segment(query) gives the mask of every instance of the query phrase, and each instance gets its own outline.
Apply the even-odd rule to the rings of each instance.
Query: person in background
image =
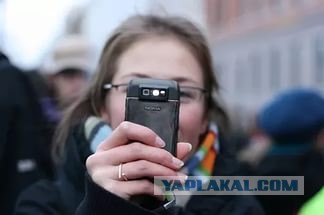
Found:
[[[91,47],[88,41],[81,35],[66,35],[58,40],[50,54],[46,62],[40,72],[44,78],[45,84],[47,87],[47,94],[40,96],[43,109],[48,119],[57,123],[61,118],[62,111],[80,97],[82,91],[87,87],[91,66]],[[43,90],[39,90],[42,94]]]
[[[227,114],[220,104],[218,94],[219,86],[212,67],[212,60],[207,42],[198,28],[188,20],[180,17],[163,17],[148,15],[137,15],[127,19],[114,31],[105,44],[97,69],[90,86],[83,96],[73,104],[61,122],[57,133],[54,151],[61,165],[59,171],[60,175],[56,181],[42,181],[26,190],[20,197],[16,209],[16,214],[125,214],[142,215],[165,214],[187,215],[230,214],[262,214],[263,212],[258,203],[252,196],[200,196],[190,193],[186,196],[176,196],[176,206],[169,208],[169,201],[165,205],[163,195],[154,195],[154,184],[145,179],[158,175],[179,176],[183,177],[187,175],[205,177],[236,174],[237,164],[228,148],[230,144],[225,141]],[[127,84],[130,80],[139,77],[176,80],[180,86],[179,142],[177,146],[177,154],[175,157],[161,147],[166,143],[149,128],[124,121]],[[157,201],[159,205],[140,205],[131,198],[141,194],[147,194]],[[84,188],[84,175],[86,183]]]
[[[50,137],[45,117],[42,115],[41,106],[39,102],[34,88],[28,77],[27,73],[12,65],[8,58],[0,51],[0,191],[0,214],[4,214],[9,215],[13,214],[16,199],[22,190],[39,179],[46,178],[51,178],[53,175],[53,165],[50,156]]]
[[[270,139],[272,143],[264,158],[260,162],[255,171],[255,175],[272,176],[304,176],[304,195],[300,196],[258,196],[267,214],[296,214],[302,204],[322,188],[324,184],[324,158],[323,154],[324,130],[324,99],[322,95],[314,90],[305,88],[289,89],[283,92],[277,96],[264,107],[262,109],[258,117],[258,125],[262,130]]]
[[[237,152],[237,158],[240,163],[240,168],[242,172],[243,175],[254,175],[253,170],[259,163],[264,157],[267,153],[271,146],[272,142],[268,136],[262,131],[257,122],[257,114],[255,114],[255,115],[251,121],[251,123],[246,136],[247,136],[245,145],[241,148],[242,149]]]

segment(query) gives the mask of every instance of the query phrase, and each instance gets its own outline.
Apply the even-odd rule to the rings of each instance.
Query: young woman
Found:
[[[226,112],[221,108],[217,99],[219,85],[214,75],[210,52],[205,39],[199,30],[190,22],[182,18],[172,17],[165,18],[153,16],[135,16],[129,18],[116,29],[108,40],[103,50],[95,77],[86,95],[78,102],[73,107],[62,122],[57,137],[57,152],[60,156],[63,164],[59,172],[57,181],[39,183],[25,192],[21,197],[17,206],[17,213],[50,214],[94,214],[153,214],[157,213],[180,214],[262,214],[262,210],[254,199],[248,196],[197,196],[189,194],[185,197],[177,197],[177,205],[166,210],[162,203],[160,207],[148,209],[140,206],[132,200],[134,196],[146,194],[163,201],[163,194],[154,196],[154,191],[158,192],[152,183],[144,178],[156,176],[175,176],[198,175],[235,175],[235,164],[229,155],[226,144],[220,139],[221,135],[217,131],[225,131]],[[180,86],[181,98],[179,121],[179,142],[177,146],[177,158],[161,148],[166,143],[149,128],[124,121],[126,90],[127,82],[138,77],[177,80]],[[86,189],[83,188],[83,177],[86,171]]]

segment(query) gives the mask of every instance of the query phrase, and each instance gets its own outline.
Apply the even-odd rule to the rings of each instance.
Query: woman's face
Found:
[[[203,72],[196,59],[188,48],[176,39],[168,37],[154,37],[145,39],[135,43],[121,55],[118,64],[118,69],[112,81],[113,84],[120,84],[127,83],[132,79],[138,77],[145,77],[161,79],[170,79],[178,81],[180,86],[190,86],[203,88]],[[179,141],[192,143],[193,149],[197,147],[200,135],[206,131],[207,121],[204,117],[204,104],[203,99],[194,102],[186,103],[180,105],[179,125]],[[117,127],[124,119],[125,113],[125,103],[126,93],[113,88],[106,96],[105,101],[105,106],[101,112],[102,117],[110,124],[113,129]]]

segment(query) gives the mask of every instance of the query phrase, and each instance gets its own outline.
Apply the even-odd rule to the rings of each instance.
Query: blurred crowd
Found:
[[[282,92],[277,95],[263,107],[257,115],[255,121],[256,127],[247,139],[248,141],[247,146],[238,152],[238,158],[241,162],[242,168],[248,174],[266,176],[304,176],[304,196],[257,196],[268,214],[296,214],[303,205],[323,187],[324,180],[323,167],[324,169],[323,144],[323,121],[324,113],[323,109],[324,101],[323,96],[315,90],[307,88],[294,88]]]
[[[75,101],[87,86],[90,68],[89,63],[91,47],[84,37],[77,35],[67,35],[58,40],[48,58],[45,65],[37,70],[29,71],[23,71],[11,64],[5,53],[1,52],[0,65],[0,85],[1,91],[0,100],[1,130],[0,139],[1,145],[0,149],[1,179],[1,214],[12,214],[16,199],[20,192],[29,185],[40,179],[45,177],[54,178],[54,162],[51,157],[51,144],[55,129],[62,116],[64,110]]]

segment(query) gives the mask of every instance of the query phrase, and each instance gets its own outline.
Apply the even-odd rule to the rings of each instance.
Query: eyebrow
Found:
[[[185,77],[175,77],[170,80],[173,80],[179,82],[177,83],[187,82],[191,82],[197,84],[197,82],[191,79],[189,79]],[[151,78],[153,77],[144,74],[138,73],[134,73],[130,74],[123,77],[131,77],[146,78]]]

